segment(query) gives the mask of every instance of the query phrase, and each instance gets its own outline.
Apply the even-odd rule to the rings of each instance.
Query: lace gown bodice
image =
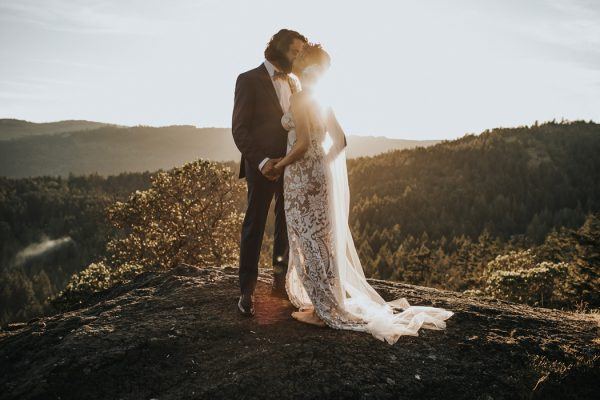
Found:
[[[289,112],[284,113],[281,119],[282,126],[288,131],[287,152],[289,152],[293,146],[296,140],[295,127],[293,117],[291,111],[287,111]]]
[[[287,152],[291,150],[296,140],[296,134],[294,121],[292,111],[287,111],[289,112],[284,113],[281,119],[282,126],[288,131]],[[319,152],[322,148],[322,144],[325,138],[326,134],[326,129],[324,125],[322,125],[310,133],[311,145],[308,151]]]
[[[347,215],[332,212],[331,207],[341,208],[350,201],[339,194],[341,185],[347,186],[347,172],[345,168],[345,152],[342,159],[334,160],[326,153],[324,145],[328,132],[326,120],[317,119],[311,126],[309,148],[302,158],[287,166],[284,171],[284,204],[289,240],[289,261],[286,279],[286,289],[291,303],[300,310],[314,307],[316,314],[331,328],[369,332],[377,338],[392,344],[402,335],[418,336],[417,331],[422,327],[433,329],[444,329],[445,321],[454,313],[440,308],[417,306],[412,306],[403,298],[387,302],[368,284],[357,256],[347,222]],[[287,153],[291,150],[296,140],[294,117],[290,111],[282,116],[282,125],[288,132]],[[405,309],[402,313],[394,314],[391,305]]]

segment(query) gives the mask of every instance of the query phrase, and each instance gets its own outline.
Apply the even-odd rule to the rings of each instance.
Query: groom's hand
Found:
[[[261,170],[261,173],[268,179],[272,181],[274,181],[279,178],[281,172],[276,170],[274,167],[281,159],[281,157],[279,158],[269,159],[265,164]]]

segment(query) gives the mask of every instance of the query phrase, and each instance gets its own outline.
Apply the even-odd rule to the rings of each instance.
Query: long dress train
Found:
[[[310,146],[304,157],[286,167],[284,173],[284,202],[289,238],[289,262],[286,280],[286,290],[293,305],[300,309],[314,308],[316,313],[330,328],[368,332],[378,339],[393,345],[402,335],[418,336],[418,331],[422,328],[441,330],[446,328],[446,321],[455,313],[445,309],[426,306],[411,306],[403,296],[387,303],[367,281],[354,244],[348,223],[349,207],[349,192],[343,132],[330,107],[323,113],[317,103],[309,101],[310,107],[299,116],[288,112],[283,115],[282,124],[288,131],[288,153],[295,140],[295,122],[299,118],[305,118],[305,125],[310,126]],[[396,314],[393,310],[403,310]]]

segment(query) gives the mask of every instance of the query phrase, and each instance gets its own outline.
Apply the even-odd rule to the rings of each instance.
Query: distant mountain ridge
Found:
[[[16,119],[0,119],[0,140],[16,139],[34,135],[50,134],[88,130],[104,126],[118,126],[120,125],[83,120],[65,120],[53,122],[39,123]]]
[[[48,175],[88,174],[96,172],[101,175],[116,175],[122,172],[138,172],[168,169],[199,158],[204,158],[216,161],[239,161],[240,154],[233,140],[230,128],[200,128],[190,125],[177,125],[157,127],[139,125],[131,127],[88,121],[62,121],[42,124],[12,119],[2,119],[0,123],[0,142],[0,175],[15,178]],[[348,135],[348,157],[353,158],[374,155],[392,150],[429,146],[440,142],[435,140],[408,140],[379,137]]]

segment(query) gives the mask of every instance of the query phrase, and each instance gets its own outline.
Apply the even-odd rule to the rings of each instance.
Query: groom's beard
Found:
[[[292,70],[293,62],[290,62],[284,55],[277,60],[278,65],[284,73],[288,73],[292,72]]]

